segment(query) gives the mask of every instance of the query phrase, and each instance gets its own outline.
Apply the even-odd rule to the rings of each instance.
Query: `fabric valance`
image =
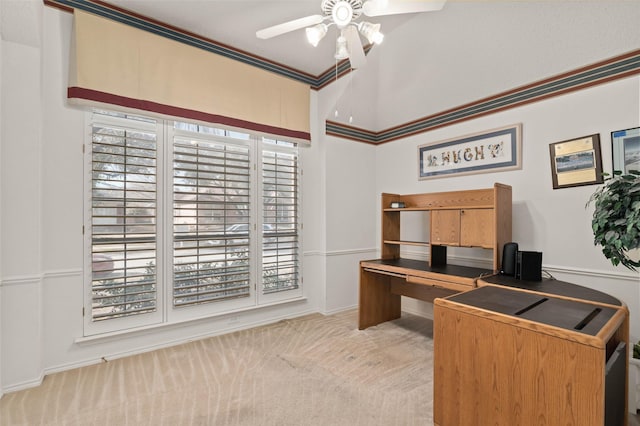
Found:
[[[68,97],[74,103],[104,103],[217,124],[228,127],[245,129],[300,142],[310,142],[310,89],[308,85],[267,71],[130,26],[75,9],[74,14],[74,44],[72,48]]]

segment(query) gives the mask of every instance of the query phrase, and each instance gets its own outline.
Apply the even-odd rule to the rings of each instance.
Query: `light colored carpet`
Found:
[[[5,395],[0,401],[0,425],[297,425],[383,425],[387,426],[432,425],[432,321],[405,313],[401,319],[361,331],[357,330],[357,311],[353,310],[330,316],[316,314],[230,334],[48,376],[40,387]]]

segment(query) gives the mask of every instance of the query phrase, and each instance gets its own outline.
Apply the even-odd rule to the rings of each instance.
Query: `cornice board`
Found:
[[[232,47],[198,35],[117,7],[98,0],[43,0],[44,4],[69,12],[78,9],[145,31],[223,56],[238,61],[291,78],[309,85],[314,88],[320,85],[332,75],[331,68],[319,76],[314,76],[306,73]]]
[[[170,25],[132,12],[104,2],[99,0],[43,0],[44,4],[71,13],[76,9],[82,10],[112,20],[161,36],[235,60],[308,84],[312,90],[319,90],[347,74],[351,68],[348,58],[337,63],[335,67],[331,67],[316,76],[249,53]],[[366,55],[374,45],[369,44],[363,47]]]
[[[640,74],[640,50],[636,50],[622,55],[527,85],[464,105],[378,132],[373,132],[329,120],[326,121],[326,134],[372,144],[380,144],[392,141],[471,119],[534,102],[623,78]]]

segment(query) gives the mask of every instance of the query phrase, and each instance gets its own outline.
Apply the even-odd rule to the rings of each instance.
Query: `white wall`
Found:
[[[375,167],[375,146],[343,140],[324,134],[325,119],[333,119],[336,108],[341,116],[350,114],[349,102],[338,101],[351,92],[354,83],[358,81],[359,70],[351,76],[343,78],[320,91],[317,114],[320,131],[316,143],[323,153],[322,190],[321,194],[324,199],[322,216],[324,220],[316,225],[320,225],[324,239],[321,252],[316,254],[321,258],[324,265],[324,280],[321,285],[323,293],[320,305],[320,311],[327,314],[356,307],[358,300],[359,260],[375,258],[377,245],[375,231],[377,224],[374,213],[377,208],[375,193],[376,172]],[[305,194],[305,197],[316,197],[317,191]]]
[[[327,225],[327,275],[325,285],[327,294],[326,311],[331,312],[357,306],[359,274],[359,260],[376,258],[376,229],[379,222],[375,221],[378,206],[375,195],[375,147],[371,145],[340,140],[336,138],[326,137],[325,141],[327,146],[327,201],[326,205]]]
[[[466,122],[380,146],[376,151],[377,192],[416,193],[491,187],[495,181],[513,186],[513,240],[519,243],[520,250],[543,251],[543,267],[559,279],[598,289],[614,296],[626,303],[631,312],[631,333],[634,339],[640,338],[640,275],[621,267],[613,267],[593,243],[590,220],[593,209],[584,207],[597,185],[553,190],[551,179],[549,144],[596,133],[600,135],[604,171],[612,172],[610,132],[640,125],[640,77],[632,77]],[[418,181],[418,146],[521,122],[523,126],[522,148],[523,165],[521,170]],[[407,301],[409,309],[428,313],[430,307],[411,301]]]
[[[416,14],[413,18],[386,35],[383,43],[372,50],[378,57],[377,84],[364,85],[361,90],[376,90],[381,101],[376,103],[375,127],[366,127],[372,130],[381,130],[575,69],[638,49],[640,37],[640,8],[637,1],[596,1],[450,1],[438,12]],[[354,95],[357,99],[366,96],[356,87]]]

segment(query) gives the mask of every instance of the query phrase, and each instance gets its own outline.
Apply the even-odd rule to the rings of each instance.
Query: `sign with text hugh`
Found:
[[[419,160],[419,179],[426,179],[489,172],[521,169],[521,142],[522,124],[520,123],[509,126],[438,142],[418,146]]]

